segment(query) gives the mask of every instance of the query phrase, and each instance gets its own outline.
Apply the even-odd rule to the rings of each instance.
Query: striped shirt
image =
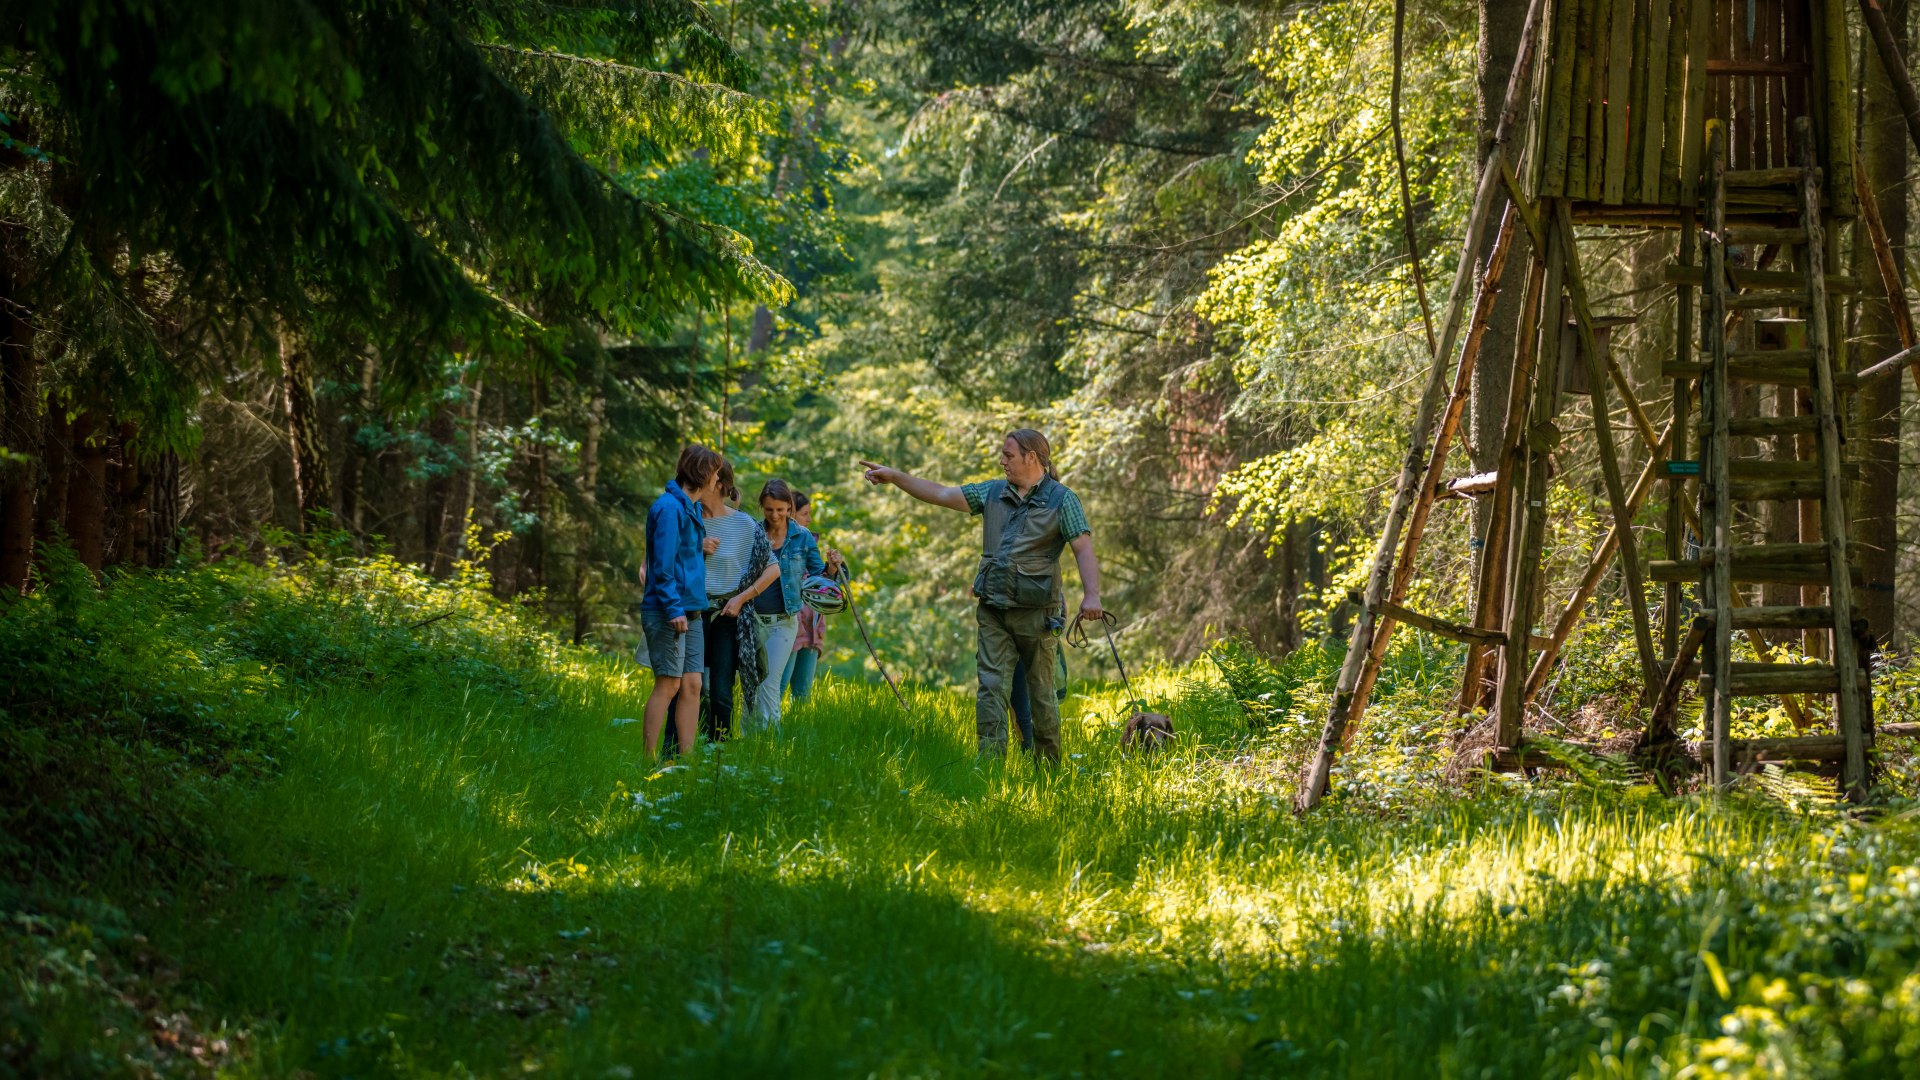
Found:
[[[753,517],[741,511],[728,508],[716,517],[709,517],[704,520],[706,536],[719,539],[719,549],[706,557],[706,592],[713,597],[729,596],[738,590],[749,565],[753,536],[759,525]]]

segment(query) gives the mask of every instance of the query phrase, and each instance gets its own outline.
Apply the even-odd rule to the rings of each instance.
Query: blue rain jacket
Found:
[[[705,534],[698,507],[674,480],[669,480],[664,493],[649,508],[645,536],[647,579],[641,610],[663,612],[670,619],[692,615],[707,609],[705,557],[701,547]]]

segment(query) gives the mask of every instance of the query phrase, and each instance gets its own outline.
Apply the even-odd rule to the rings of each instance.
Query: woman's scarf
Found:
[[[757,619],[751,602],[742,605],[736,628],[737,659],[735,668],[742,688],[743,698],[750,708],[760,684],[765,677]],[[757,523],[751,538],[747,568],[735,592],[741,593],[757,581],[772,560],[771,543],[763,527]]]

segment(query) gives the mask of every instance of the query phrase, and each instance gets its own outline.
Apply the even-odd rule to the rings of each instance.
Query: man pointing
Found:
[[[1016,665],[1024,660],[1033,710],[1035,753],[1055,762],[1060,758],[1060,718],[1054,690],[1055,658],[1064,611],[1059,557],[1063,548],[1072,547],[1083,585],[1080,615],[1091,620],[1102,617],[1097,564],[1089,525],[1078,497],[1055,477],[1048,440],[1035,429],[1020,429],[1006,436],[999,455],[1005,479],[949,487],[874,462],[861,461],[868,482],[894,485],[921,501],[982,517],[983,535],[979,569],[972,586],[977,605],[979,686],[975,708],[980,753],[1004,755],[1008,741],[1007,719],[1012,676]]]

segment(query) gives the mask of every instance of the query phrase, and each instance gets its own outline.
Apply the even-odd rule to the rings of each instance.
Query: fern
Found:
[[[1759,772],[1754,774],[1751,789],[1771,801],[1776,802],[1793,811],[1801,813],[1836,806],[1840,800],[1840,791],[1836,779],[1799,771],[1790,771],[1776,764],[1764,764]]]
[[[1638,764],[1626,756],[1600,753],[1584,746],[1542,735],[1528,737],[1527,744],[1545,752],[1563,764],[1570,773],[1589,787],[1630,788],[1647,783],[1644,772]]]

